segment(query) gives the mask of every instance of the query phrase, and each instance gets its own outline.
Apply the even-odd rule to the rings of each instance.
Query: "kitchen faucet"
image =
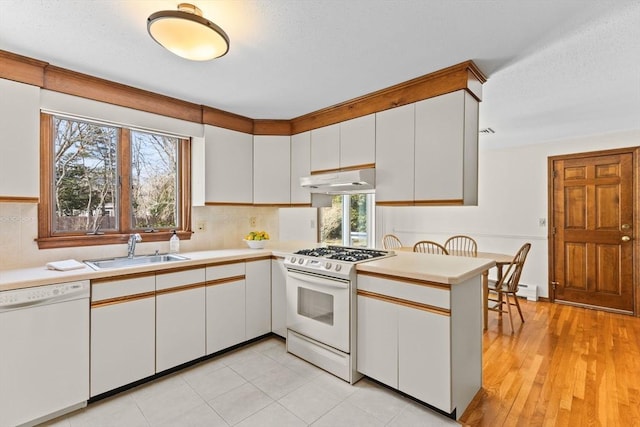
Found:
[[[142,238],[140,234],[136,233],[134,234],[130,234],[129,237],[127,245],[129,246],[127,247],[128,253],[128,258],[131,258],[130,259],[134,257],[135,251],[136,243],[142,241]]]

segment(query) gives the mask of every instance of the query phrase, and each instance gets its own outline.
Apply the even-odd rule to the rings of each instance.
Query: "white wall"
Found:
[[[444,242],[449,235],[466,233],[477,240],[481,252],[514,253],[525,242],[532,242],[532,248],[523,271],[522,283],[538,285],[539,296],[548,297],[548,250],[547,227],[539,227],[539,218],[548,219],[547,162],[549,156],[635,146],[640,145],[640,131],[633,131],[574,139],[506,149],[479,150],[479,206],[455,207],[377,207],[377,237],[391,232],[400,238],[405,246],[410,246],[418,240],[426,239]]]

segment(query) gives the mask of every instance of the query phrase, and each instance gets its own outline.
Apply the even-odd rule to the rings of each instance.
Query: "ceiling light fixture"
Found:
[[[176,11],[161,11],[151,14],[147,21],[147,28],[151,37],[158,43],[174,54],[187,59],[197,61],[204,61],[214,59],[225,55],[229,49],[229,39],[226,33],[218,26],[202,16],[202,11],[194,5],[187,3],[180,3]]]

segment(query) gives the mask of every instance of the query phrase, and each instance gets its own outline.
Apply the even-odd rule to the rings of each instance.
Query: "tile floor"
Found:
[[[352,386],[328,373],[286,352],[284,341],[271,337],[103,400],[91,404],[85,408],[49,422],[47,426],[63,427],[126,426],[209,426],[320,426],[455,426],[459,424],[365,378]]]

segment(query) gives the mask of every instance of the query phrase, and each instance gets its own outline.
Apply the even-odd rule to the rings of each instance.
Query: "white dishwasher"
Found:
[[[89,395],[89,305],[90,281],[73,282],[0,292],[0,427],[36,424],[86,405]]]

